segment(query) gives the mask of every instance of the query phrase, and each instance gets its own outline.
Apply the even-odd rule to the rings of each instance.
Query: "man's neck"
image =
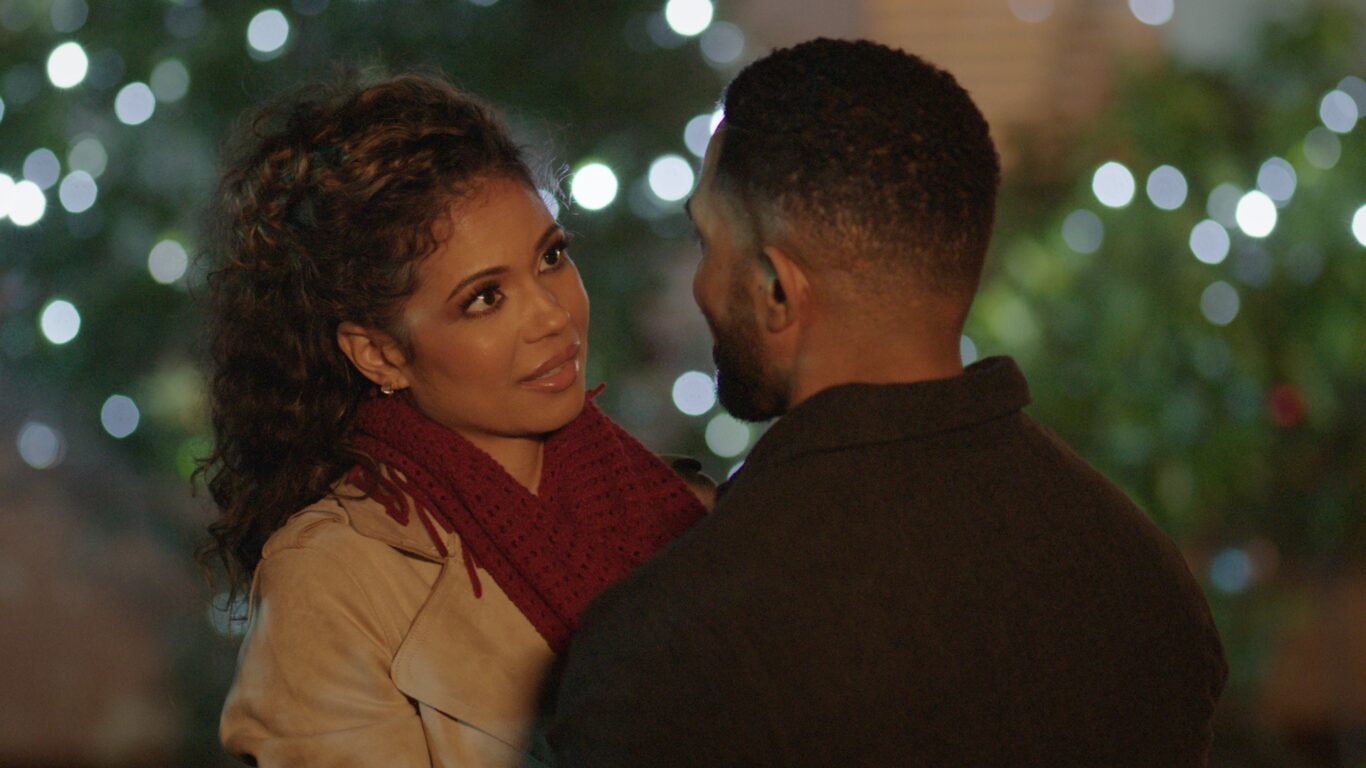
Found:
[[[834,332],[823,335],[812,335],[799,354],[793,374],[789,408],[828,388],[848,383],[895,384],[948,378],[962,374],[963,368],[956,338],[951,342],[947,339],[932,341],[928,336],[914,337],[890,334],[875,337],[844,332]]]

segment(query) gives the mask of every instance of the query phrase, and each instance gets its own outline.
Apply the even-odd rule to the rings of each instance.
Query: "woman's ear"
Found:
[[[343,321],[337,326],[337,345],[355,367],[368,379],[380,387],[388,387],[396,391],[409,387],[409,382],[405,372],[407,360],[396,340],[386,332],[363,327],[351,321]]]
[[[810,308],[810,284],[805,270],[779,246],[769,245],[764,248],[761,258],[765,267],[765,281],[760,299],[760,316],[768,331],[776,333],[784,330],[806,315]]]

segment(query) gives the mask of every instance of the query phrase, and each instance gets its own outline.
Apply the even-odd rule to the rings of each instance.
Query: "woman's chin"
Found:
[[[547,434],[557,431],[570,423],[581,414],[587,402],[585,388],[579,383],[571,388],[551,394],[545,393],[536,393],[544,401],[540,403],[528,402],[523,414],[532,422],[530,432],[538,434]]]

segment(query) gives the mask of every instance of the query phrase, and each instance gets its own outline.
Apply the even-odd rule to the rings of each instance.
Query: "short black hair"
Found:
[[[929,291],[971,296],[976,290],[991,235],[1000,164],[985,120],[966,92],[950,74],[913,55],[872,42],[817,39],[774,52],[743,69],[727,88],[723,101],[725,127],[715,170],[721,190],[738,197],[760,230],[761,240],[784,230],[818,248],[824,263],[850,272],[858,279],[872,264],[912,275]]]

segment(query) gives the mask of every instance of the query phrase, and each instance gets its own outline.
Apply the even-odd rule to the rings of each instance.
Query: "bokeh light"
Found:
[[[1351,225],[1351,230],[1356,240],[1364,247],[1366,247],[1366,204],[1357,209],[1353,217]]]
[[[749,426],[724,412],[713,417],[706,426],[704,435],[709,451],[722,458],[730,458],[740,455],[748,448],[751,435]]]
[[[1128,205],[1132,200],[1135,192],[1135,180],[1128,168],[1116,161],[1110,161],[1100,166],[1093,175],[1092,184],[1093,193],[1102,204],[1112,208],[1121,208]]]
[[[71,169],[84,171],[96,179],[103,173],[107,166],[107,153],[102,143],[96,138],[92,136],[86,136],[77,140],[68,153],[67,164]]]
[[[1354,127],[1360,115],[1357,103],[1351,96],[1340,90],[1334,90],[1325,95],[1320,103],[1319,116],[1324,126],[1337,133],[1344,134],[1350,132]]]
[[[1279,157],[1272,157],[1264,162],[1259,170],[1257,180],[1257,187],[1275,202],[1281,204],[1288,202],[1293,197],[1297,184],[1297,176],[1292,164]]]
[[[1232,594],[1244,592],[1250,585],[1254,572],[1252,559],[1245,550],[1237,548],[1226,548],[1212,558],[1209,569],[1210,581],[1221,591]]]
[[[161,284],[171,284],[183,277],[188,267],[188,254],[183,245],[172,239],[167,239],[159,242],[150,250],[147,263],[149,272],[155,281]]]
[[[1210,193],[1207,199],[1206,210],[1210,217],[1227,228],[1237,227],[1236,213],[1238,205],[1244,194],[1242,189],[1230,183],[1223,183],[1216,186]]]
[[[132,82],[120,89],[116,96],[114,105],[116,117],[124,124],[134,126],[144,123],[151,118],[155,111],[156,99],[151,89],[146,83],[138,82]]]
[[[702,54],[709,63],[719,66],[729,65],[740,59],[745,49],[745,37],[739,26],[723,21],[714,23],[703,33],[699,41]]]
[[[1089,254],[1096,252],[1102,245],[1104,237],[1104,226],[1100,218],[1094,213],[1085,209],[1079,209],[1069,214],[1064,220],[1062,230],[1063,239],[1070,248],[1078,253]]]
[[[50,149],[40,148],[30,153],[25,159],[22,167],[24,178],[34,183],[41,189],[45,190],[50,188],[56,184],[60,178],[61,172],[60,162],[56,155]]]
[[[1208,321],[1217,326],[1226,326],[1236,318],[1240,308],[1240,298],[1236,289],[1228,283],[1223,281],[1216,281],[1208,286],[1202,293],[1200,300],[1200,306],[1202,313]]]
[[[78,42],[66,42],[56,47],[48,57],[46,69],[49,79],[56,88],[68,89],[79,85],[85,78],[89,69],[89,60],[85,51]]]
[[[17,226],[26,227],[34,224],[41,220],[46,211],[46,198],[41,188],[28,179],[16,183],[9,192],[9,219]]]
[[[190,82],[189,71],[183,63],[176,59],[166,59],[157,64],[153,70],[149,79],[150,86],[157,101],[164,103],[173,103],[180,100],[187,94]]]
[[[1303,151],[1309,163],[1322,170],[1329,170],[1336,166],[1341,156],[1342,149],[1341,143],[1336,134],[1321,125],[1313,129],[1308,133],[1304,142]]]
[[[21,459],[31,468],[41,470],[52,468],[61,462],[64,452],[64,441],[60,433],[50,426],[41,422],[29,421],[22,425],[17,435],[16,444]]]
[[[116,394],[106,399],[101,409],[100,417],[102,426],[113,437],[121,439],[131,435],[138,427],[141,415],[136,403],[129,397]]]
[[[1227,230],[1219,223],[1211,219],[1206,219],[1195,225],[1192,229],[1189,240],[1189,247],[1196,258],[1203,263],[1214,265],[1224,261],[1230,250],[1231,240]]]
[[[1143,23],[1152,26],[1160,26],[1170,21],[1174,13],[1174,0],[1129,0],[1129,7],[1134,16]]]
[[[601,210],[611,204],[617,196],[619,185],[617,177],[610,167],[600,162],[590,162],[582,166],[574,173],[570,184],[572,197],[579,206],[591,211]]]
[[[1356,104],[1358,116],[1366,115],[1366,80],[1354,75],[1345,76],[1337,85],[1336,89],[1349,95]]]
[[[95,204],[98,193],[98,187],[93,177],[85,171],[75,171],[64,178],[59,188],[58,197],[64,209],[71,213],[80,213],[89,209]]]
[[[715,383],[711,375],[698,371],[688,371],[679,376],[675,381],[672,388],[672,399],[675,406],[682,413],[689,416],[700,416],[711,410],[716,404]]]
[[[1019,20],[1031,23],[1037,23],[1046,20],[1054,13],[1054,0],[1009,0],[1009,8],[1012,14]]]
[[[1274,201],[1265,193],[1259,190],[1254,190],[1243,195],[1236,207],[1235,217],[1238,227],[1250,237],[1263,238],[1271,234],[1277,223],[1277,211]]]
[[[713,124],[713,114],[708,113],[698,115],[691,119],[685,126],[683,136],[685,145],[691,153],[700,158],[704,156],[707,146],[714,131]]]
[[[706,30],[711,23],[714,13],[714,8],[711,0],[669,0],[665,7],[664,14],[669,27],[677,34],[685,36],[696,36]]]
[[[692,167],[685,159],[677,155],[670,154],[659,157],[651,164],[648,174],[648,183],[653,194],[664,201],[675,202],[683,199],[691,192],[695,179]]]
[[[979,356],[978,350],[974,341],[966,335],[960,336],[960,360],[962,365],[967,366],[977,361]]]
[[[1184,203],[1188,193],[1188,184],[1180,170],[1170,165],[1161,165],[1149,174],[1146,184],[1146,192],[1151,202],[1158,208],[1169,211],[1179,209]]]
[[[68,343],[78,336],[81,324],[81,317],[76,307],[69,301],[57,299],[51,301],[42,309],[39,319],[39,326],[43,335],[50,343],[60,346]]]
[[[256,14],[247,25],[247,41],[252,50],[262,54],[270,54],[279,51],[287,42],[290,31],[289,22],[282,12],[276,9],[267,9]]]
[[[67,34],[77,31],[88,21],[89,9],[84,0],[54,0],[50,8],[49,19],[55,32]]]

